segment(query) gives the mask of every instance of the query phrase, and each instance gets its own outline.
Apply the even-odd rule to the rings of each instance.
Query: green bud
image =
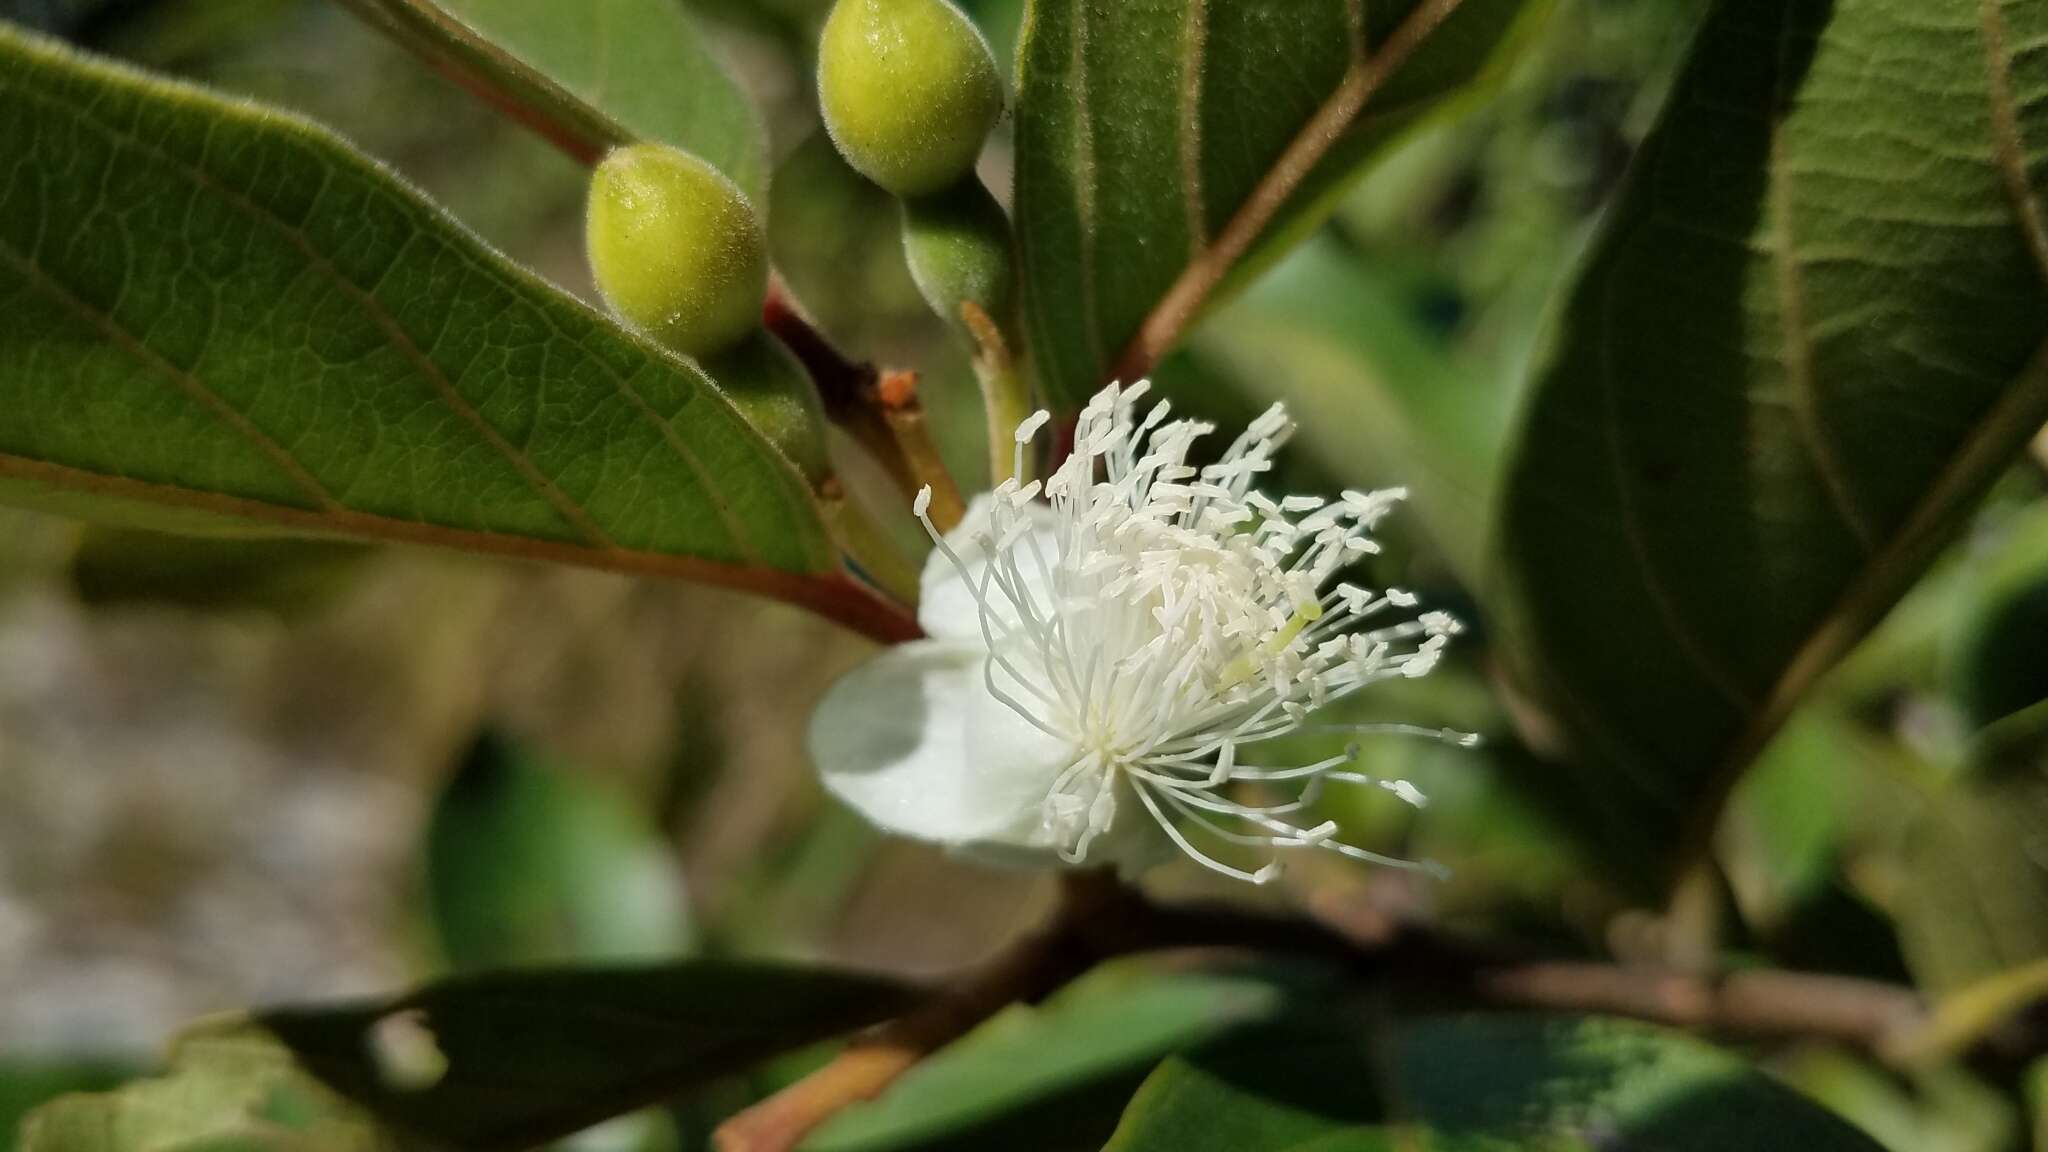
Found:
[[[993,56],[974,24],[947,0],[838,0],[825,23],[819,50],[819,95],[824,121],[838,149],[851,165],[876,183],[903,197],[935,192],[955,182],[971,169],[1003,106],[1002,91]]]
[[[997,323],[1003,324],[1011,307],[1014,288],[1010,224],[1001,207],[978,180],[966,179],[941,193],[902,201],[904,250],[915,283],[932,310],[954,325],[962,324],[961,305],[971,301]]]
[[[586,236],[589,257],[597,285],[614,312],[677,352],[700,357],[728,346],[758,326],[769,274],[763,223],[742,190],[706,162],[666,145],[636,144],[615,150],[597,167],[590,189]]]
[[[776,339],[762,329],[700,362],[707,375],[730,397],[752,425],[796,464],[799,470],[814,486],[832,473],[825,437],[826,420],[815,388],[807,372]]]

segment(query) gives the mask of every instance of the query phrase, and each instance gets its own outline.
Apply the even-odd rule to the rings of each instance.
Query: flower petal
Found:
[[[987,842],[1050,852],[1041,814],[1044,796],[1070,756],[1065,745],[1021,718],[990,696],[982,674],[986,653],[978,644],[923,640],[883,652],[836,683],[813,713],[809,734],[811,752],[826,788],[885,832],[951,845]]]
[[[973,498],[961,523],[944,535],[947,543],[960,558],[965,574],[938,548],[929,553],[922,571],[918,615],[923,630],[933,638],[981,642],[983,631],[975,591],[982,583],[990,561],[977,537],[989,533],[994,494],[982,493]],[[1058,556],[1055,513],[1043,503],[1035,501],[1020,510],[1035,525],[1027,537],[1016,544],[1022,583],[1041,619],[1052,614],[1052,589],[1028,551],[1036,546],[1049,571]],[[1005,620],[1015,620],[1015,610],[1008,597],[991,582],[987,590],[993,606]]]

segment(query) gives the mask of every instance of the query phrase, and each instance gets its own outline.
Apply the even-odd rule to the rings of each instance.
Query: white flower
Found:
[[[1321,848],[1368,861],[1435,870],[1433,865],[1392,859],[1332,840],[1333,821],[1306,828],[1290,821],[1327,781],[1378,785],[1419,806],[1423,798],[1407,781],[1380,781],[1346,769],[1357,750],[1308,764],[1258,768],[1242,762],[1246,749],[1303,730],[1316,710],[1382,679],[1424,675],[1459,625],[1441,611],[1410,615],[1416,597],[1397,588],[1378,592],[1335,580],[1346,564],[1378,550],[1369,532],[1404,493],[1346,491],[1337,502],[1295,495],[1275,501],[1251,489],[1294,427],[1279,404],[1253,422],[1216,463],[1199,469],[1185,461],[1210,424],[1169,419],[1166,401],[1138,413],[1145,383],[1104,389],[1080,413],[1073,452],[1045,484],[1010,481],[975,499],[963,523],[941,538],[928,518],[929,489],[915,506],[937,546],[923,573],[919,619],[929,638],[885,652],[839,681],[814,714],[809,742],[826,786],[885,831],[1018,859],[1139,868],[1154,860],[1163,836],[1209,869],[1259,884],[1278,873],[1277,859],[1252,872],[1223,863],[1198,843]],[[1301,784],[1301,798],[1260,804],[1236,797],[1239,784]],[[1019,473],[1025,447],[1048,419],[1041,411],[1017,428]],[[1399,725],[1366,725],[1355,730],[1413,732],[1471,743],[1472,737]]]

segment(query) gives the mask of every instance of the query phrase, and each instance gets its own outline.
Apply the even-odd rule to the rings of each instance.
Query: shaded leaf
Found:
[[[804,1152],[876,1152],[880,1150],[999,1149],[1099,1149],[1137,1085],[1160,1057],[1276,1013],[1283,997],[1281,986],[1256,974],[1157,973],[1111,970],[1096,973],[1039,1007],[1014,1006],[911,1072],[877,1102],[848,1111],[803,1142]]]
[[[2005,0],[1734,0],[1711,16],[1570,301],[1559,340],[1526,411],[1499,516],[1502,601],[1560,710],[1607,769],[1595,790],[1659,836],[1689,820],[1698,847],[1731,783],[1810,683],[1890,608],[2048,412],[2048,243],[2041,207],[2048,150],[2048,76],[2019,52],[2048,34],[2048,8]],[[1873,70],[1911,59],[1898,83],[1872,85]]]
[[[1143,324],[1186,276],[1212,282],[1259,246],[1271,253],[1318,221],[1359,162],[1479,75],[1525,7],[1524,0],[1407,0],[1386,4],[1321,0],[1278,7],[1253,0],[1188,0],[1144,4],[1091,0],[1031,0],[1020,45],[1016,125],[1016,214],[1027,330],[1042,381],[1055,402],[1074,407],[1106,380]],[[1233,248],[1230,223],[1256,196],[1271,209],[1270,222]],[[1298,137],[1328,143],[1321,159],[1306,169],[1286,156]]]
[[[1371,1028],[1362,1013],[1335,1005],[1319,1016],[1299,1015],[1199,1051],[1167,1059],[1143,1082],[1103,1152],[1259,1152],[1294,1148],[1337,1136],[1385,1118],[1384,1105],[1377,1090]]]
[[[833,552],[801,478],[696,367],[652,347],[497,257],[385,173],[310,125],[81,59],[42,41],[0,29],[0,342],[0,486],[9,500],[178,531],[248,520],[292,531],[413,541],[750,584],[833,568]]]
[[[1676,1032],[1606,1019],[1500,1015],[1429,1016],[1394,1024],[1376,1043],[1327,1020],[1274,1029],[1255,1041],[1168,1060],[1146,1081],[1106,1152],[1250,1152],[1256,1150],[1359,1152],[1382,1148],[1463,1149],[1604,1149],[1616,1152],[1719,1152],[1732,1148],[1805,1152],[1871,1152],[1878,1147],[1855,1129],[1731,1055]]]
[[[912,999],[908,987],[882,978],[795,968],[702,961],[659,966],[502,973],[452,978],[390,1001],[343,1006],[280,1009],[259,1016],[315,1075],[377,1116],[418,1136],[464,1148],[518,1148],[569,1133],[775,1056],[899,1013]]]
[[[1874,1152],[1876,1144],[1842,1120],[1762,1074],[1751,1063],[1673,1030],[1615,1019],[1526,1015],[1467,1015],[1423,1018],[1398,1026],[1390,1070],[1400,1108],[1437,1133],[1508,1140],[1532,1147],[1587,1146],[1623,1152],[1709,1152],[1737,1148],[1763,1152]]]
[[[765,206],[767,171],[765,132],[747,96],[719,64],[680,2],[663,0],[343,0],[365,18],[460,83],[502,107],[574,154],[590,159],[617,145],[643,140],[669,143],[699,156],[739,184],[758,205]]]

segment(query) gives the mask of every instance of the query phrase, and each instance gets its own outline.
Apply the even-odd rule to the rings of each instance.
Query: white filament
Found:
[[[1326,781],[1374,785],[1418,806],[1425,800],[1415,786],[1346,770],[1357,749],[1318,762],[1278,768],[1239,765],[1241,750],[1303,730],[1313,712],[1380,680],[1425,675],[1460,625],[1444,612],[1388,618],[1417,603],[1413,594],[1333,582],[1347,563],[1378,550],[1371,529],[1406,493],[1345,491],[1337,501],[1292,495],[1276,501],[1252,489],[1295,427],[1279,403],[1255,420],[1214,465],[1188,465],[1189,450],[1214,427],[1191,419],[1170,420],[1167,401],[1136,410],[1149,384],[1105,388],[1080,413],[1071,454],[1042,486],[1053,515],[1051,555],[1040,545],[1030,508],[1041,486],[1009,480],[996,489],[987,528],[975,538],[989,563],[973,572],[930,522],[926,492],[913,508],[974,597],[988,651],[983,677],[989,693],[1068,751],[1042,803],[1042,820],[1063,859],[1078,864],[1116,818],[1119,794],[1131,794],[1181,850],[1211,870],[1259,884],[1278,874],[1277,858],[1254,872],[1229,866],[1198,847],[1180,824],[1223,842],[1272,848],[1312,847],[1382,864],[1440,873],[1435,864],[1384,857],[1334,840],[1334,823],[1302,828],[1283,818],[1310,805]],[[1246,804],[1230,795],[1239,782],[1301,781],[1302,798],[1280,804]],[[1470,744],[1467,734],[1399,725],[1364,725],[1358,731],[1415,733]],[[1018,456],[1050,418],[1039,411],[1017,428]]]

